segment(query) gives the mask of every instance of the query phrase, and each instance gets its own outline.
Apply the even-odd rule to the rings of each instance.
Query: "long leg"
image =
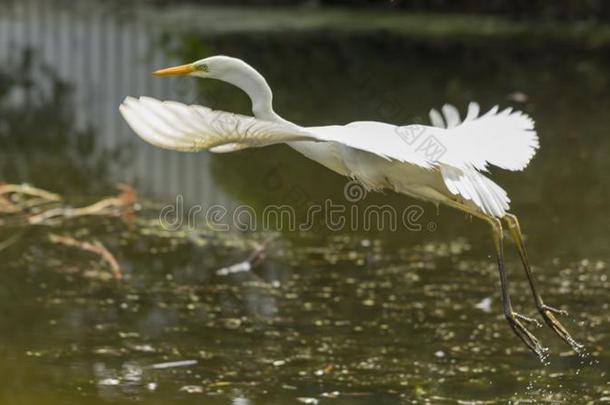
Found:
[[[553,314],[559,314],[566,315],[566,312],[546,305],[537,290],[529,262],[522,235],[518,219],[514,214],[506,214],[504,218],[508,226],[519,253],[529,284],[536,306],[539,312],[548,326],[552,328],[558,335],[576,351],[580,350],[583,346],[575,341],[563,326],[556,318]]]
[[[484,220],[491,225],[494,244],[496,251],[500,282],[502,303],[505,317],[511,327],[517,336],[525,343],[528,348],[542,359],[546,350],[541,345],[536,337],[530,332],[525,327],[521,321],[529,322],[538,324],[535,320],[514,312],[512,308],[511,302],[508,290],[508,282],[504,265],[503,248],[503,233],[501,221],[498,219],[487,215],[451,200],[448,205]]]

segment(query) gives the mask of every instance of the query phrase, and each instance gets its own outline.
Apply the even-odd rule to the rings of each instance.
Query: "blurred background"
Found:
[[[609,149],[610,3],[602,1],[271,1],[224,1],[0,0],[0,188],[0,270],[0,375],[4,376],[0,397],[1,404],[130,402],[281,403],[454,403],[458,401],[594,402],[610,399],[607,374],[608,309]],[[535,119],[542,149],[522,174],[493,170],[492,177],[510,193],[513,211],[519,215],[546,302],[571,310],[567,324],[589,354],[579,357],[544,328],[534,330],[554,354],[545,366],[523,349],[502,319],[491,241],[486,226],[454,212],[388,193],[367,195],[360,205],[387,203],[400,210],[415,203],[422,207],[421,231],[363,230],[332,232],[321,222],[310,231],[216,232],[204,224],[168,229],[159,222],[159,210],[169,205],[235,208],[246,204],[259,214],[270,204],[291,204],[301,218],[312,204],[329,198],[341,202],[346,181],[282,145],[225,155],[175,153],[156,149],[134,136],[117,111],[125,96],[146,96],[207,105],[215,109],[250,114],[250,101],[241,91],[223,83],[186,78],[154,79],[150,71],[223,53],[246,60],[266,77],[274,92],[274,109],[286,119],[304,125],[338,124],[358,120],[378,120],[396,124],[427,123],[428,110],[450,102],[464,112],[469,101],[478,101],[485,110],[497,105],[523,110]],[[506,243],[513,298],[525,314],[534,310],[513,246]],[[231,275],[219,271],[262,249],[265,253],[252,271]],[[27,184],[59,195],[62,201],[41,202],[13,186]],[[96,215],[74,215],[73,208],[106,203]],[[52,217],[38,216],[45,207],[53,208]]]

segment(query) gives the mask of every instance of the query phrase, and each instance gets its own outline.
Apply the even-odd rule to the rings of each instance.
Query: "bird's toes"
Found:
[[[537,319],[517,313],[512,314],[518,319],[524,322],[535,325],[536,327],[540,328],[543,326],[542,325]]]
[[[513,312],[505,316],[507,321],[517,336],[524,342],[527,347],[543,361],[546,359],[547,349],[542,346],[539,341],[520,321],[520,319],[529,322],[536,323],[536,321],[531,318]]]
[[[584,349],[583,345],[577,342],[555,316],[554,313],[563,313],[559,310],[552,310],[544,307],[540,312],[546,324],[553,329],[555,333],[575,351],[579,354]]]
[[[539,310],[541,312],[549,311],[549,312],[560,315],[567,316],[569,315],[567,311],[565,310],[556,308],[545,304],[541,304]]]

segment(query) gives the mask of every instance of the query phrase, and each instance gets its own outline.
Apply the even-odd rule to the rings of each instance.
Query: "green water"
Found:
[[[159,66],[159,59],[142,57],[131,69],[100,65],[114,54],[129,55],[138,36],[117,28],[108,29],[114,43],[91,61],[59,46],[66,64],[54,65],[44,47],[6,46],[0,71],[0,181],[29,183],[64,195],[68,205],[83,206],[116,192],[116,183],[132,183],[140,197],[136,219],[127,223],[118,218],[73,219],[58,226],[23,226],[0,215],[0,241],[14,240],[0,250],[0,404],[198,403],[213,404],[282,404],[507,403],[596,403],[610,400],[608,239],[610,98],[608,76],[610,62],[606,48],[586,47],[556,37],[527,44],[511,39],[511,32],[489,38],[469,31],[465,38],[441,35],[410,37],[400,30],[333,30],[326,24],[323,30],[254,30],[250,32],[207,32],[204,26],[174,31],[167,27],[146,37],[165,56],[186,62],[218,52],[243,57],[259,69],[273,86],[276,110],[287,119],[307,126],[372,119],[397,123],[424,122],[428,109],[450,101],[463,108],[469,100],[478,100],[486,109],[496,104],[522,109],[535,118],[542,147],[525,173],[493,172],[494,178],[508,190],[523,227],[535,273],[546,303],[571,311],[562,321],[588,353],[577,356],[546,327],[531,329],[551,351],[546,366],[528,352],[503,320],[495,262],[487,226],[448,209],[422,204],[421,230],[361,229],[333,231],[319,222],[310,231],[212,232],[203,226],[162,229],[158,210],[184,193],[187,205],[209,205],[222,197],[225,204],[251,206],[258,215],[269,205],[292,202],[300,218],[311,205],[329,199],[342,202],[345,181],[283,146],[208,157],[154,151],[123,127],[116,106],[125,95],[153,94],[148,81],[131,90],[112,83],[133,84]],[[169,80],[172,97],[232,111],[248,113],[247,97],[227,85]],[[110,280],[108,266],[95,255],[49,242],[49,233],[100,241],[118,258],[125,279]],[[507,241],[507,263],[514,306],[527,315],[535,311],[513,245]],[[262,262],[251,271],[221,276],[218,270],[244,260],[270,234],[275,235]],[[419,202],[389,193],[368,195],[357,206],[387,203],[399,210]],[[51,36],[45,47],[68,38],[94,38],[104,29],[80,27]],[[118,99],[105,87],[88,87],[87,78],[107,74],[102,80]],[[5,34],[17,29],[4,20]],[[154,17],[163,20],[163,9]]]

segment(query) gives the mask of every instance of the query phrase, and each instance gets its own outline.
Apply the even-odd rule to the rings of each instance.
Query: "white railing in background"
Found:
[[[130,12],[118,13],[109,8],[108,3],[103,1],[19,0],[0,0],[0,63],[5,64],[11,58],[17,58],[25,49],[32,48],[38,60],[48,66],[73,87],[73,97],[77,127],[93,126],[101,148],[114,148],[129,144],[134,148],[135,158],[125,172],[115,174],[117,182],[134,180],[140,190],[157,199],[173,201],[178,194],[184,195],[185,203],[233,206],[231,199],[215,186],[209,170],[210,158],[209,154],[183,154],[160,150],[144,143],[131,132],[118,112],[118,106],[126,95],[138,96],[145,95],[159,98],[192,101],[192,95],[185,94],[185,86],[174,81],[154,79],[150,74],[151,70],[181,62],[172,59],[155,45],[160,34],[159,30],[130,16]]]

